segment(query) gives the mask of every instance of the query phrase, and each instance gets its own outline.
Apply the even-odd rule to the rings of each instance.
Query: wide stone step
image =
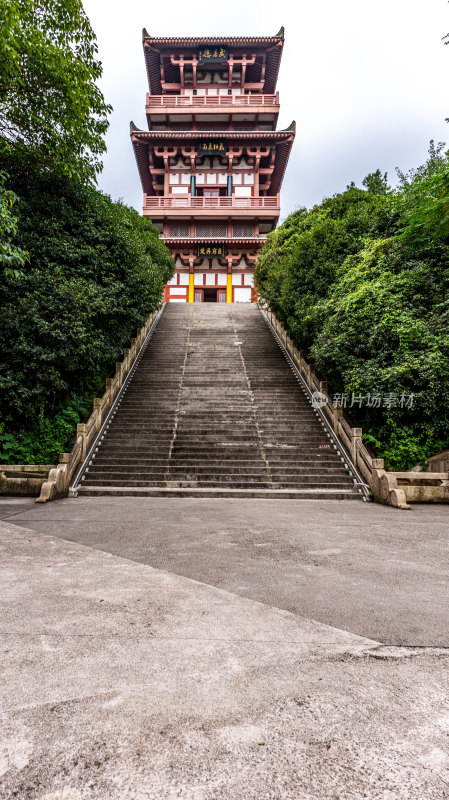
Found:
[[[262,458],[258,442],[243,448],[230,445],[221,447],[216,447],[205,450],[182,449],[178,450],[172,449],[171,454],[171,462],[184,463],[190,462],[201,463],[207,458],[207,463],[217,461],[236,461],[240,462]],[[140,460],[146,458],[159,459],[166,456],[169,452],[169,446],[133,446],[121,447],[116,444],[105,444],[96,451],[106,457],[115,458],[121,455],[136,460]],[[320,459],[320,451],[312,450],[302,447],[288,449],[276,448],[265,449],[265,453],[268,461],[273,464],[291,463],[296,461],[300,458],[311,463],[323,463]]]
[[[360,493],[353,490],[353,480],[321,422],[257,308],[250,306],[205,307],[168,305],[118,405],[82,483],[81,494],[128,494],[132,496],[192,496],[345,498],[360,499]]]
[[[202,460],[184,460],[175,462],[171,461],[171,466],[176,469],[191,470],[201,470],[208,471],[223,468],[237,470],[247,470],[256,469],[265,465],[265,461],[261,457],[254,459],[228,460],[224,463],[222,459],[210,459],[206,466]],[[133,456],[125,457],[118,455],[113,457],[100,455],[100,450],[92,462],[96,468],[116,466],[122,469],[127,469],[131,467],[136,470],[162,467],[166,468],[168,462],[167,457],[149,458],[142,457],[137,461]],[[319,461],[312,459],[299,461],[293,460],[286,463],[266,460],[273,473],[278,474],[284,470],[288,472],[296,470],[306,473],[313,472],[323,472],[337,468],[341,468],[341,462],[339,458]]]
[[[164,485],[176,483],[183,485],[196,485],[200,486],[215,485],[252,486],[260,483],[279,487],[298,486],[319,486],[344,488],[353,485],[352,479],[345,480],[339,475],[293,475],[283,476],[282,480],[269,476],[267,472],[255,474],[241,473],[236,474],[222,473],[215,473],[195,475],[180,474],[170,469],[169,473],[160,472],[155,474],[118,472],[108,471],[103,471],[96,473],[87,473],[85,477],[85,483],[90,485],[106,483],[138,486],[139,485]]]
[[[141,459],[136,460],[132,463],[117,463],[117,459],[104,459],[100,461],[94,459],[89,467],[90,473],[102,471],[119,471],[125,473],[145,472],[164,471],[168,469],[172,472],[183,474],[254,473],[264,472],[267,468],[275,478],[292,475],[345,475],[350,473],[341,462],[326,463],[317,465],[315,463],[298,465],[294,462],[278,465],[273,462],[265,462],[261,457],[251,461],[246,459],[239,461],[222,459],[218,462],[214,460],[207,461],[203,459],[199,462],[192,462],[186,465],[185,461],[169,460],[167,452],[154,459],[150,463],[146,463]]]
[[[328,481],[330,480],[304,482],[298,481],[279,481],[275,482],[258,479],[237,479],[208,481],[204,480],[178,480],[174,478],[169,478],[165,480],[136,480],[128,481],[115,479],[112,475],[103,479],[87,478],[82,483],[87,486],[101,486],[108,485],[115,486],[144,487],[200,488],[204,488],[212,486],[220,486],[234,488],[256,488],[263,487],[276,489],[287,488],[320,488],[342,490],[349,488],[352,484],[342,481]]]
[[[95,487],[86,485],[78,488],[77,493],[83,496],[109,496],[158,497],[203,497],[214,498],[227,497],[253,499],[290,499],[301,500],[305,499],[326,500],[362,500],[362,495],[350,489],[337,490],[333,489],[259,489],[238,489],[218,487],[209,488],[205,487],[151,487],[103,486]]]

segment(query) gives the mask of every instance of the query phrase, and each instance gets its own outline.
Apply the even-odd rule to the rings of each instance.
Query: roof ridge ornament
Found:
[[[284,40],[285,36],[285,29],[282,25],[278,33],[276,34],[274,38],[280,38]]]
[[[142,41],[145,41],[145,39],[149,39],[151,38],[146,28],[144,27],[143,26],[142,33]]]
[[[140,130],[134,123],[133,121],[130,121],[130,134],[132,134],[136,132],[139,132]]]
[[[289,127],[284,130],[291,132],[296,133],[296,122],[297,121],[293,120]]]

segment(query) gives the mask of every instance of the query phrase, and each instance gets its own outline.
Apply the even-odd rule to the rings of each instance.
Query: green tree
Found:
[[[382,174],[379,168],[374,172],[369,174],[363,179],[362,184],[368,191],[374,194],[382,194],[386,195],[390,190],[387,179],[387,173]]]
[[[71,401],[74,392],[79,397],[90,387],[98,374],[107,375],[145,317],[160,304],[164,285],[173,275],[173,261],[168,250],[149,220],[91,187],[69,177],[25,170],[20,160],[9,159],[2,164],[9,174],[11,185],[21,199],[17,204],[19,219],[16,244],[29,253],[29,265],[20,281],[7,276],[0,285],[0,327],[2,331],[2,351],[0,361],[0,415],[11,433],[33,429],[42,416],[52,418]]]
[[[96,59],[97,48],[95,36],[79,0],[0,0],[0,145],[3,151],[23,152],[29,165],[32,159],[42,168],[47,168],[85,180],[93,180],[102,167],[100,158],[105,149],[104,136],[108,126],[107,115],[111,111],[96,83],[102,73],[101,63]]]
[[[363,427],[366,441],[375,447],[389,468],[406,469],[449,445],[449,412],[446,399],[449,395],[449,159],[442,144],[431,143],[426,163],[404,175],[400,173],[400,186],[393,192],[387,188],[386,177],[378,170],[364,179],[365,192],[350,184],[344,193],[325,200],[309,212],[302,208],[293,214],[266,241],[255,272],[259,291],[329,383],[331,392],[345,394],[351,404],[352,396],[365,398],[363,404],[353,403],[349,414]],[[378,396],[381,402],[368,399]],[[392,402],[383,403],[386,395]]]
[[[322,311],[319,301],[327,296],[329,289],[336,279],[339,268],[348,255],[357,253],[366,237],[386,228],[388,223],[388,202],[384,193],[377,194],[350,186],[346,191],[324,201],[310,210],[300,209],[290,216],[282,226],[268,236],[259,258],[255,277],[259,291],[282,321],[287,324],[292,334],[305,349],[309,349],[322,325]]]
[[[363,427],[367,441],[375,444],[390,469],[410,468],[419,461],[423,462],[449,440],[449,415],[444,398],[449,396],[449,336],[442,312],[444,300],[449,293],[449,271],[441,260],[414,253],[403,247],[396,236],[368,242],[355,256],[348,257],[327,297],[321,304],[323,324],[311,348],[311,356],[318,369],[326,375],[334,391],[346,393],[349,405],[352,396],[366,398],[359,409],[356,403],[349,411]],[[380,405],[370,399],[377,395],[381,396]]]
[[[17,218],[12,212],[12,206],[17,200],[16,196],[12,191],[5,189],[6,173],[0,171],[0,263],[4,268],[4,274],[10,277],[19,278],[22,274],[20,268],[24,266],[29,254],[12,242],[17,233]]]

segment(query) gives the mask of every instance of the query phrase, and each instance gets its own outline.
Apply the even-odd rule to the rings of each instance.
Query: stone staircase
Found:
[[[226,496],[361,499],[361,494],[354,491],[354,482],[285,358],[259,309],[249,304],[172,304],[166,306],[149,344],[116,410],[105,436],[85,474],[78,491],[83,494]]]

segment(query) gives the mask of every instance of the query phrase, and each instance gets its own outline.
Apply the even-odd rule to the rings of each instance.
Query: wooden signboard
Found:
[[[227,152],[227,145],[225,141],[221,140],[215,140],[201,139],[197,146],[197,155],[225,155]]]
[[[211,63],[222,63],[228,61],[228,46],[204,45],[198,48],[198,61],[200,64]]]
[[[224,257],[226,254],[226,248],[224,243],[215,243],[204,242],[200,243],[197,243],[197,257],[201,258],[205,258]]]

